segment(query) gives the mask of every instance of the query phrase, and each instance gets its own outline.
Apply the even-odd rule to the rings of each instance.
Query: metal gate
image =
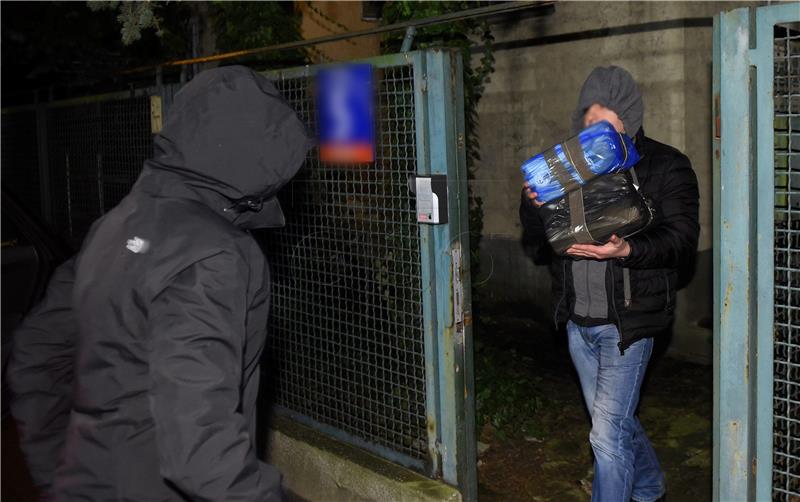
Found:
[[[315,150],[282,196],[287,215],[287,227],[267,236],[266,246],[275,278],[273,326],[276,353],[280,369],[279,410],[301,422],[461,487],[468,499],[476,491],[468,271],[467,198],[460,54],[455,51],[432,50],[381,57],[362,61],[372,64],[377,88],[376,160],[373,164],[333,166],[321,163]],[[446,174],[448,181],[448,224],[423,226],[416,222],[415,199],[409,187],[415,175]],[[312,78],[320,67],[303,67],[268,74],[310,127],[316,127]]]
[[[714,498],[721,501],[800,501],[800,3],[788,3],[768,7],[741,9],[717,15],[714,26],[714,134],[715,256],[715,361]]]
[[[273,304],[270,329],[274,351],[277,411],[326,433],[459,487],[465,500],[475,500],[477,489],[473,398],[466,169],[460,52],[433,49],[362,60],[373,66],[376,101],[376,160],[372,164],[337,166],[322,163],[315,148],[297,176],[281,193],[288,223],[284,229],[259,234],[273,271]],[[145,159],[151,156],[151,96],[156,95],[166,116],[176,85],[3,111],[3,182],[17,194],[30,199],[60,232],[78,242],[94,220],[118,202],[133,184]],[[266,73],[313,131],[316,126],[314,77],[319,67],[309,66]],[[447,176],[447,224],[417,224],[415,197],[410,189],[413,176],[436,175]]]

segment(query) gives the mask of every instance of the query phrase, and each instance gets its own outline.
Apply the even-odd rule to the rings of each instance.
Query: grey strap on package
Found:
[[[555,149],[551,148],[542,153],[550,171],[554,175],[565,192],[568,192],[578,185],[569,172],[563,162],[559,159],[555,153]]]
[[[594,239],[588,229],[585,217],[583,198],[583,190],[581,188],[568,194],[568,201],[570,217],[570,224],[574,233],[573,237],[576,243],[582,244],[593,243]]]
[[[639,186],[639,181],[635,171],[634,167],[630,167],[629,171],[631,174],[634,186],[637,191],[639,190],[640,184]]]
[[[595,175],[590,169],[588,164],[585,159],[581,145],[578,136],[575,136],[561,145],[569,161],[574,167],[585,183],[595,177]]]
[[[624,235],[619,236],[626,239],[635,235],[643,231],[649,227],[653,220],[653,212],[652,208],[650,204],[647,200],[642,197],[644,207],[647,212],[647,222],[639,228],[634,231]],[[639,181],[635,169],[632,167],[629,169],[634,187],[637,193],[639,192]],[[641,196],[641,192],[639,195]]]
[[[624,300],[624,304],[627,309],[631,304],[631,290],[630,273],[630,269],[627,268],[623,268],[623,282]]]
[[[624,153],[623,165],[627,161],[629,153],[626,144],[624,140],[624,134],[622,133],[618,133],[620,138],[620,142],[622,146]]]

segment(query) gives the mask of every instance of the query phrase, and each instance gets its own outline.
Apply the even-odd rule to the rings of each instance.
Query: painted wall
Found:
[[[378,26],[378,21],[363,21],[362,16],[362,1],[350,1],[346,2],[334,1],[329,2],[323,1],[296,1],[295,6],[302,14],[301,27],[301,35],[305,40],[342,33],[370,29]],[[373,35],[318,45],[309,48],[309,53],[314,63],[322,63],[332,61],[344,61],[374,56],[379,54],[380,48],[380,39],[379,35]]]

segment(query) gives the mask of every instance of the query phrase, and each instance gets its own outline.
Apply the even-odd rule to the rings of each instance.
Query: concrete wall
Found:
[[[678,148],[690,157],[699,181],[701,229],[696,277],[680,294],[671,351],[693,360],[711,361],[710,325],[712,300],[711,271],[712,220],[711,179],[711,106],[712,16],[719,11],[741,7],[747,4],[723,2],[560,2],[550,16],[508,16],[494,22],[496,70],[479,105],[481,160],[472,188],[483,198],[484,218],[479,295],[485,305],[519,303],[527,305],[533,315],[550,315],[549,274],[545,268],[533,266],[521,252],[518,210],[521,181],[519,166],[524,160],[568,136],[570,119],[581,84],[596,65],[619,65],[631,72],[643,91],[645,107],[644,129],[649,136]]]
[[[462,502],[462,496],[458,490],[440,481],[429,478],[360,449],[335,440],[319,432],[296,423],[287,418],[276,416],[268,435],[268,461],[279,469],[283,477],[282,485],[289,495],[288,500],[300,500],[312,502]]]

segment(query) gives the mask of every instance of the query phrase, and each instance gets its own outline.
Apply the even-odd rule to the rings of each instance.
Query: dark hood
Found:
[[[573,134],[579,132],[583,127],[583,116],[585,112],[591,105],[596,103],[612,110],[619,116],[625,126],[626,132],[630,137],[636,137],[643,124],[644,107],[641,93],[631,74],[621,67],[610,66],[608,67],[597,67],[590,73],[582,87],[579,97],[577,106],[573,114],[572,121]]]
[[[222,212],[236,225],[245,228],[282,227],[285,221],[276,194],[296,174],[314,143],[306,128],[295,112],[266,77],[242,66],[228,66],[202,72],[176,94],[161,132],[154,139],[155,158],[147,162],[139,186],[163,195],[198,199],[216,211]]]

